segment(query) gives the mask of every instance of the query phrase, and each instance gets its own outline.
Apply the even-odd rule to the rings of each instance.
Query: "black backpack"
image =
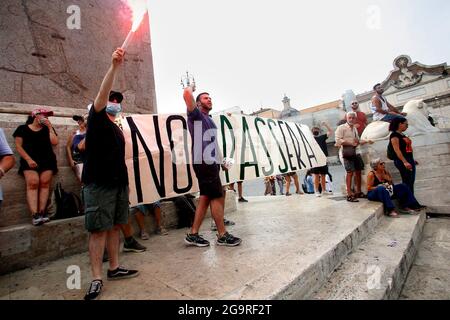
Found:
[[[195,205],[190,196],[181,196],[173,199],[176,209],[178,217],[178,228],[180,228],[191,227],[193,223],[196,209]]]
[[[79,197],[75,194],[71,192],[65,192],[60,183],[57,183],[54,191],[55,193],[56,213],[52,220],[63,219],[71,218],[83,215],[84,214],[83,209],[82,203]]]
[[[397,156],[395,152],[392,144],[390,140],[387,148],[387,158],[390,160],[396,160],[397,158]]]

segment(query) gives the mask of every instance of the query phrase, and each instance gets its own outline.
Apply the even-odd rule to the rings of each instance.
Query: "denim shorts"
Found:
[[[144,215],[148,215],[156,209],[161,207],[161,205],[160,201],[156,201],[156,202],[149,204],[141,204],[131,208],[130,211],[131,214],[135,214],[137,211],[138,210],[144,214]]]
[[[85,227],[88,232],[98,232],[111,230],[115,225],[126,224],[128,223],[129,210],[129,199],[128,186],[107,186],[94,184],[90,184],[83,187],[82,193],[85,210]]]

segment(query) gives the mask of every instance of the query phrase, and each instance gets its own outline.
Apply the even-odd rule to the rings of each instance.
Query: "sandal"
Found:
[[[347,201],[350,202],[359,202],[356,197],[352,195],[348,195],[347,197]]]
[[[400,218],[400,215],[394,210],[387,214],[388,217],[395,218]]]
[[[360,192],[356,194],[355,193],[355,198],[360,198],[364,199],[367,198],[367,195],[363,194],[365,193]]]
[[[419,214],[419,212],[415,210],[409,208],[405,208],[401,210],[403,211],[403,212],[411,215],[415,215]]]

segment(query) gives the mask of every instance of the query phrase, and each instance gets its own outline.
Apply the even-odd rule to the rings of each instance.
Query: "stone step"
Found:
[[[367,300],[398,299],[410,268],[414,260],[421,237],[425,221],[425,213],[416,216],[402,215],[400,219],[383,218],[372,234],[346,258],[331,276],[326,284],[311,296],[312,299],[329,300]]]
[[[223,297],[223,299],[256,300],[264,299],[287,300],[297,300],[307,298],[313,291],[318,289],[329,277],[333,271],[349,253],[357,247],[375,228],[383,214],[383,207],[378,203],[363,201],[359,205],[365,214],[362,220],[351,228],[344,231],[336,220],[336,235],[325,234],[329,239],[322,239],[322,243],[314,241],[307,243],[288,255],[270,265],[266,273],[247,283],[237,290]],[[347,212],[345,208],[349,202],[344,202],[332,209],[332,212],[340,213]],[[320,230],[322,226],[316,226]]]
[[[0,228],[0,274],[3,274],[75,254],[87,251],[88,239],[88,234],[84,227],[84,216],[68,219],[51,221],[43,226],[38,227],[32,226],[30,220],[28,223]],[[165,228],[170,229],[176,228],[178,224],[178,217],[174,203],[170,201],[161,202],[161,222]],[[228,190],[225,205],[225,213],[230,213],[236,211],[236,196],[234,192]],[[156,232],[156,227],[154,216],[145,216],[146,231],[152,233]],[[135,219],[131,218],[136,238],[137,238],[139,229]],[[194,201],[195,205],[199,199],[195,199]]]
[[[317,198],[313,195],[290,196],[248,197],[249,203],[239,203],[237,211],[227,215],[237,224],[228,228],[231,233],[242,238],[242,244],[234,248],[223,247],[213,243],[217,233],[210,230],[208,219],[203,223],[200,233],[211,242],[211,246],[203,248],[187,247],[184,242],[186,229],[173,230],[165,237],[155,237],[142,242],[148,249],[142,253],[121,253],[121,261],[125,266],[138,269],[140,273],[139,277],[122,282],[107,281],[101,299],[141,299],[145,300],[174,299],[300,299],[308,296],[322,285],[350,251],[354,250],[375,228],[382,214],[382,204],[364,201],[357,203],[349,203],[341,196]],[[0,276],[0,299],[82,299],[91,279],[88,255],[84,253],[51,262],[32,268]],[[65,285],[68,277],[67,268],[74,265],[80,268],[81,289],[69,290]],[[105,273],[108,264],[104,263]]]

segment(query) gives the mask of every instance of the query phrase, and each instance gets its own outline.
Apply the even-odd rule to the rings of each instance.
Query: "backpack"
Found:
[[[185,196],[181,196],[173,199],[176,209],[178,217],[178,228],[180,228],[191,227],[193,223],[195,214],[196,207],[194,203],[191,198],[192,197]]]
[[[72,218],[83,215],[84,213],[83,207],[80,198],[76,194],[72,192],[65,192],[60,183],[57,183],[54,191],[55,195],[56,209],[56,213],[52,220]]]
[[[392,145],[391,141],[390,140],[387,148],[387,158],[390,160],[396,160],[397,158],[397,156]]]

